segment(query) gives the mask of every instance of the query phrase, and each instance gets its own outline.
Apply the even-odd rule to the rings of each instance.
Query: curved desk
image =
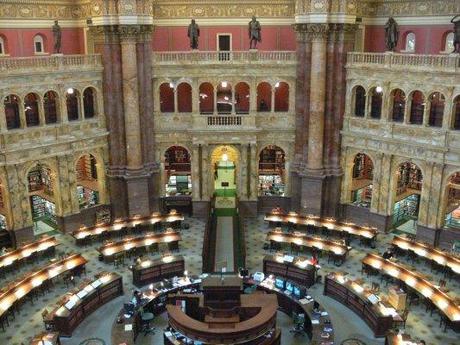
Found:
[[[172,305],[167,305],[167,310],[169,318],[169,323],[172,328],[189,338],[200,341],[206,344],[246,344],[257,339],[265,335],[276,327],[276,317],[278,304],[276,295],[256,294],[253,295],[241,295],[241,304],[239,308],[244,309],[251,309],[255,316],[243,321],[230,324],[224,326],[217,323],[199,321],[185,314],[182,310],[180,306]]]
[[[56,332],[44,332],[42,333],[37,335],[33,338],[32,339],[29,345],[43,345],[45,341],[46,343],[52,345],[61,345],[60,339],[59,338],[59,334]]]
[[[173,210],[167,214],[162,215],[158,214],[154,214],[150,216],[144,217],[137,216],[129,218],[116,219],[112,224],[97,225],[90,227],[83,226],[79,229],[72,232],[72,236],[76,239],[77,244],[82,244],[84,240],[90,237],[97,237],[107,233],[117,233],[125,229],[131,229],[137,227],[147,227],[158,224],[165,223],[171,226],[174,226],[184,220],[183,215]]]
[[[352,223],[339,222],[332,218],[322,218],[315,216],[303,216],[293,212],[289,212],[288,214],[275,210],[265,215],[264,220],[277,225],[284,224],[304,225],[318,228],[323,227],[329,230],[341,233],[346,233],[370,241],[375,241],[378,232],[376,228],[356,225]]]
[[[59,275],[68,271],[72,271],[76,273],[81,268],[87,263],[87,260],[79,254],[75,254],[63,259],[50,264],[38,270],[28,274],[26,277],[11,283],[0,292],[0,318],[2,318],[5,314],[15,303],[23,298],[34,289],[40,287],[45,282]]]
[[[52,311],[44,319],[46,329],[51,329],[57,332],[61,335],[70,337],[77,326],[88,316],[101,306],[115,298],[123,294],[123,290],[122,277],[116,273],[102,273],[92,281],[88,281],[83,284],[73,293],[66,295],[65,299]]]
[[[185,270],[185,264],[183,256],[179,255],[175,256],[170,255],[155,259],[145,258],[140,258],[132,268],[133,276],[133,284],[139,287],[141,287],[151,283],[170,278],[183,275]]]
[[[138,248],[143,248],[151,246],[156,244],[163,243],[167,243],[170,250],[178,249],[178,242],[182,239],[180,233],[175,231],[167,231],[169,232],[150,234],[140,237],[126,238],[120,241],[108,243],[102,246],[98,249],[104,260],[104,261],[108,262],[114,259],[114,255],[129,251]]]
[[[5,268],[15,263],[25,259],[30,258],[39,253],[49,253],[50,255],[54,253],[55,247],[59,244],[57,240],[53,237],[46,236],[46,237],[32,243],[30,243],[5,254],[0,256],[0,270]]]

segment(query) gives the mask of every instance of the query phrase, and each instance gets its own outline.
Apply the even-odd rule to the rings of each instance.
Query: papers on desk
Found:
[[[322,313],[321,311],[321,316],[328,316],[328,312],[327,311],[323,311]]]
[[[299,302],[303,305],[313,302],[313,301],[314,300],[310,299],[302,298],[304,299],[300,299]]]
[[[314,324],[318,324],[321,322],[317,319],[313,319],[312,321],[311,319],[311,324],[316,325]]]
[[[290,263],[292,263],[294,260],[294,256],[288,255],[284,255],[283,260],[284,261]]]
[[[380,301],[380,298],[374,294],[372,294],[367,297],[370,302],[375,305],[376,304]]]
[[[91,286],[94,288],[96,288],[102,284],[102,281],[99,279],[98,279],[92,283]]]
[[[127,331],[132,331],[133,327],[133,325],[131,324],[127,324],[124,326],[124,330]]]

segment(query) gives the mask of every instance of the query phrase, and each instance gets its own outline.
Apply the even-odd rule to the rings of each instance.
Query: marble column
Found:
[[[4,132],[7,131],[7,127],[5,109],[5,108],[3,104],[4,103],[0,104],[0,132]],[[2,101],[3,102],[6,96],[4,95],[0,95],[0,98]]]
[[[242,143],[240,152],[241,156],[240,163],[240,181],[236,181],[240,186],[240,200],[247,200],[248,198],[248,193],[249,189],[248,186],[250,186],[249,177],[250,173],[248,169],[249,168],[250,170],[250,166],[248,160],[248,146],[246,143]]]
[[[142,167],[142,155],[140,129],[139,98],[137,67],[136,38],[139,28],[136,26],[120,26],[122,69],[123,93],[123,103],[125,130],[126,145],[127,151],[127,170],[140,170]]]
[[[309,33],[312,42],[311,55],[311,68],[310,85],[315,86],[310,89],[310,100],[309,104],[310,112],[309,120],[308,141],[307,169],[311,172],[318,175],[322,174],[323,162],[323,156],[325,112],[326,84],[326,52],[328,25],[320,24],[311,24],[309,27]]]
[[[197,200],[201,200],[202,188],[201,174],[202,168],[202,162],[200,161],[201,149],[199,144],[194,144],[192,148],[191,163],[192,171],[192,200],[196,201]]]
[[[251,200],[257,200],[258,198],[258,170],[257,147],[255,143],[251,143],[249,148],[248,149],[250,152],[249,156],[250,158],[251,164],[249,176],[250,182],[250,194],[248,195],[248,199]]]

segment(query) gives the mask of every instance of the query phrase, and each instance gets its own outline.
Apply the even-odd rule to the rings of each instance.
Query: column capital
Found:
[[[307,24],[306,35],[307,33],[307,39],[311,40],[312,41],[322,41],[326,40],[330,31],[330,26],[329,24],[321,23],[316,23],[314,24]]]

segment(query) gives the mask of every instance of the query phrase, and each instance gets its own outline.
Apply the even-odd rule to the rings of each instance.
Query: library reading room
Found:
[[[0,0],[0,345],[460,345],[460,0]]]

